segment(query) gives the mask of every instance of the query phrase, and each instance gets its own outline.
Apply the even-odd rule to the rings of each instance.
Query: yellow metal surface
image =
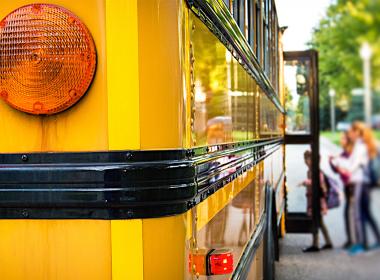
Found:
[[[111,250],[110,221],[80,220],[0,220],[0,278],[6,280],[76,280],[80,279],[103,280],[111,280]]]
[[[112,251],[112,280],[125,280],[127,279],[140,280],[144,279],[143,262],[143,226],[142,228],[143,221],[139,219],[134,220],[115,220],[111,221]]]
[[[281,217],[280,228],[280,236],[283,237],[285,236],[286,232],[286,216],[284,212]]]
[[[144,280],[151,280],[184,279],[187,257],[185,260],[186,247],[185,249],[188,222],[187,221],[188,214],[184,214],[171,217],[154,219],[144,219],[143,221],[144,273]]]
[[[107,80],[108,114],[109,146],[110,150],[135,149],[140,149],[139,101],[138,42],[137,0],[106,0],[107,54]]]
[[[190,16],[191,10],[184,8],[182,11],[181,36],[182,34],[181,43],[181,49],[182,78],[183,94],[185,102],[184,106],[185,110],[184,119],[185,123],[184,130],[184,148],[191,148],[193,143],[192,126],[193,104],[193,97],[194,99],[192,83],[194,75],[194,71],[192,59],[193,52],[191,42],[191,34],[192,26],[190,22]]]
[[[233,199],[235,197],[256,177],[257,170],[254,168],[252,168],[236,179],[219,190],[214,194],[196,206],[197,212],[197,230],[201,230],[215,215],[230,203]]]
[[[53,116],[35,116],[24,113],[10,107],[1,100],[0,105],[1,118],[0,129],[3,136],[0,140],[0,153],[44,151],[73,151],[96,150],[108,150],[107,115],[106,74],[105,5],[105,0],[83,0],[79,1],[63,0],[45,0],[44,3],[50,3],[59,5],[68,9],[78,16],[88,27],[95,41],[98,57],[97,71],[93,82],[89,90],[82,100],[71,108],[64,112]],[[9,13],[21,6],[37,2],[30,0],[13,0],[11,1],[2,1],[0,8],[0,18],[4,18]]]
[[[182,12],[186,4],[181,0],[166,1],[156,0],[146,0],[142,1],[138,1],[139,68],[140,88],[140,121],[141,149],[154,149],[177,148],[182,147],[185,140],[184,134],[185,128],[185,117],[184,92],[181,53],[180,47],[182,47]]]

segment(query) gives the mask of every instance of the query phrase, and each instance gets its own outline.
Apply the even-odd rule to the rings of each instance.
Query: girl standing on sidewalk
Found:
[[[368,222],[376,236],[377,244],[380,244],[380,234],[377,226],[370,211],[370,199],[369,195],[370,189],[369,166],[371,158],[375,157],[377,152],[375,141],[371,133],[370,129],[360,122],[354,122],[348,132],[348,139],[353,145],[352,153],[348,158],[346,162],[342,161],[337,167],[342,171],[349,175],[348,183],[353,185],[354,199],[354,205],[353,203],[355,222],[354,221],[356,238],[355,243],[349,250],[350,254],[354,255],[363,252],[367,247],[367,242],[365,226]]]
[[[350,179],[362,179],[356,181],[354,193],[355,193],[355,203],[356,213],[355,217],[357,222],[357,230],[358,242],[350,250],[350,254],[356,254],[361,252],[368,248],[366,230],[366,224],[369,224],[376,237],[377,247],[380,243],[380,234],[379,229],[374,219],[370,209],[370,172],[369,170],[370,160],[377,156],[376,142],[371,130],[363,123],[359,122],[353,122],[349,135],[351,141],[355,142],[351,163],[355,165],[352,168],[361,163],[359,170],[361,171],[357,178]]]
[[[327,189],[324,176],[322,172],[320,172],[320,195],[321,193],[320,202],[320,210],[321,212],[319,224],[323,235],[325,240],[325,245],[321,248],[322,250],[329,249],[333,248],[332,242],[330,237],[326,226],[323,219],[323,215],[326,215],[328,210],[326,198],[327,196]],[[305,162],[308,167],[307,175],[307,179],[299,185],[306,187],[307,205],[307,214],[311,216],[312,214],[312,199],[313,201],[312,194],[312,155],[311,151],[307,150],[304,154],[304,158]],[[313,242],[311,246],[303,249],[303,252],[307,253],[308,252],[317,252],[320,250],[319,245],[319,230],[315,233],[313,233]]]
[[[348,159],[351,155],[353,149],[353,145],[348,136],[348,132],[344,132],[341,137],[340,142],[343,152],[339,156],[335,157],[330,157],[329,161],[332,169],[335,173],[338,173],[344,186],[345,201],[344,214],[345,231],[346,231],[347,240],[343,246],[344,249],[349,249],[356,241],[355,236],[355,232],[353,216],[353,205],[354,201],[353,192],[354,186],[350,182],[350,175],[348,171],[345,171],[349,168],[347,165]]]

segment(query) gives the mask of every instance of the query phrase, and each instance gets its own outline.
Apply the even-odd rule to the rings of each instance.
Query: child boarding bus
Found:
[[[283,53],[274,0],[40,0],[4,0],[0,6],[0,277],[5,280],[85,280],[274,279],[274,261],[278,256],[277,239],[284,231],[284,132]]]

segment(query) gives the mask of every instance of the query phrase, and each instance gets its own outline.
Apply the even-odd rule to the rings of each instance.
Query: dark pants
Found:
[[[377,243],[380,244],[380,234],[379,229],[375,220],[371,212],[371,205],[370,193],[371,189],[369,185],[365,184],[362,188],[361,202],[360,206],[361,218],[360,216],[361,227],[362,245],[367,248],[368,244],[368,243],[366,231],[366,224],[368,223],[373,232],[375,236],[376,240]]]
[[[352,217],[351,213],[352,203],[353,189],[353,185],[348,185],[344,186],[345,199],[344,218],[346,235],[347,237],[347,243],[351,244],[354,242],[352,234]]]

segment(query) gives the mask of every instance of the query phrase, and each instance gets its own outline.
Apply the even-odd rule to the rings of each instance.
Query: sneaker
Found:
[[[302,251],[305,253],[314,252],[318,252],[321,250],[317,247],[315,246],[311,246],[306,248],[305,247]]]
[[[321,250],[329,250],[333,249],[333,245],[331,244],[325,244],[322,248],[321,246]]]
[[[349,255],[354,256],[362,253],[366,251],[365,250],[363,246],[359,244],[357,244],[353,245],[348,251]]]
[[[352,242],[346,241],[348,242],[344,243],[345,244],[341,247],[346,250],[350,249],[353,245]]]
[[[373,245],[370,247],[370,250],[376,250],[380,249],[380,243],[377,243]]]

